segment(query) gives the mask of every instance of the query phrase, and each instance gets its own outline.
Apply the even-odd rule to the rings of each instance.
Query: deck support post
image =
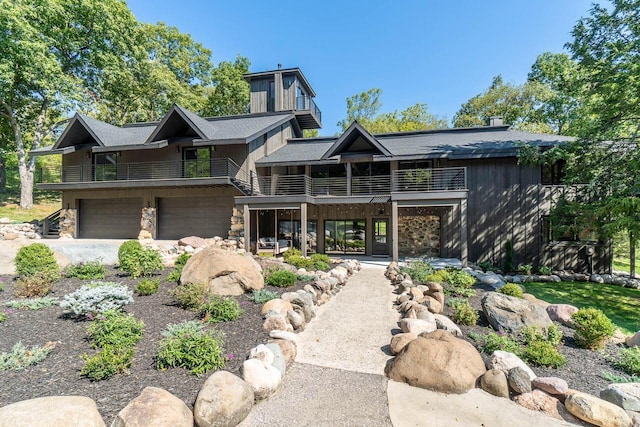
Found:
[[[393,261],[397,262],[399,257],[398,238],[398,205],[397,201],[392,201],[391,206],[391,219],[392,239],[391,237],[392,243],[392,253]]]
[[[467,199],[460,199],[459,207],[460,223],[460,243],[461,253],[460,257],[461,263],[463,267],[467,267],[468,261],[468,253],[467,230]]]
[[[301,232],[300,241],[302,256],[305,257],[308,255],[307,236],[307,203],[301,203],[300,208],[300,216]]]

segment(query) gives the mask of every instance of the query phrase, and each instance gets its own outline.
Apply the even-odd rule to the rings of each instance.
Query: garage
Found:
[[[234,201],[232,196],[211,196],[209,197],[175,197],[158,199],[158,239],[165,240],[174,240],[189,236],[196,236],[207,238],[218,236],[227,238]]]
[[[82,238],[113,239],[133,239],[137,238],[140,231],[140,225],[143,202],[142,198],[115,198],[111,199],[81,199],[79,202],[79,235]]]

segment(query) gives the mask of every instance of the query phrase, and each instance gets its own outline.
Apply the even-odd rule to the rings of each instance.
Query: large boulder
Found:
[[[618,406],[612,403],[588,394],[572,390],[567,393],[567,397],[565,401],[565,406],[574,416],[597,426],[618,427],[629,427],[632,421],[626,412]]]
[[[600,392],[600,397],[628,411],[640,411],[640,383],[620,383],[616,384],[611,384],[606,388]]]
[[[0,408],[0,427],[63,427],[72,426],[95,427],[107,427],[98,411],[95,403],[92,399],[82,396],[48,396],[18,402]]]
[[[243,380],[227,371],[217,371],[209,377],[199,392],[194,408],[194,419],[198,427],[232,427],[244,420],[251,410],[254,402],[254,395],[252,387]]]
[[[546,310],[541,306],[522,299],[495,292],[489,292],[481,300],[483,310],[490,324],[497,330],[507,332],[518,332],[525,326],[548,327],[553,324]]]
[[[566,407],[556,398],[547,394],[540,390],[534,390],[531,392],[525,393],[515,397],[513,401],[521,406],[534,411],[538,411],[557,419],[573,423],[574,424],[581,425],[580,421],[568,411]]]
[[[574,306],[566,304],[550,304],[546,309],[547,313],[552,321],[556,321],[565,324],[570,324],[572,319],[572,315],[578,311],[578,308]]]
[[[181,283],[206,283],[212,295],[240,295],[247,291],[263,289],[264,285],[264,279],[256,264],[248,257],[214,247],[208,247],[190,257],[183,269],[181,279]]]
[[[473,345],[452,335],[448,331],[438,330],[420,336],[406,345],[398,355],[387,365],[385,372],[390,379],[401,382],[405,382],[412,386],[419,387],[443,393],[464,393],[475,387],[477,379],[486,372],[482,358]]]
[[[152,387],[146,387],[139,396],[134,399],[124,408],[119,412],[110,427],[143,427],[147,426],[162,427],[193,427],[194,423],[193,418],[193,414],[182,400],[165,390],[160,388]]]

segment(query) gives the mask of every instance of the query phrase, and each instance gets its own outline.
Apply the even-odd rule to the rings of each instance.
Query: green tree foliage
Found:
[[[213,116],[244,114],[249,112],[250,92],[250,86],[243,76],[248,73],[250,64],[248,58],[242,56],[238,56],[234,62],[222,61],[213,70],[212,75],[213,87],[209,89],[209,93],[206,102],[202,111],[202,115]]]
[[[380,88],[372,88],[365,92],[360,93],[347,98],[347,113],[345,119],[338,122],[338,125],[345,131],[353,121],[357,121],[366,129],[372,133],[383,133],[444,128],[448,126],[447,121],[428,112],[427,104],[423,103],[419,103],[400,111],[395,111],[388,113],[378,113],[382,105],[380,98],[382,91]]]

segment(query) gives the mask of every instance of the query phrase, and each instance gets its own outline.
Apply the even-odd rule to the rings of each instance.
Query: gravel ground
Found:
[[[9,352],[15,343],[20,342],[26,346],[41,346],[50,341],[55,343],[57,347],[41,363],[20,371],[0,371],[0,406],[32,398],[55,395],[85,395],[95,400],[99,410],[107,423],[147,386],[161,387],[180,398],[192,409],[200,388],[208,376],[194,376],[184,369],[155,370],[154,363],[161,331],[169,324],[198,319],[198,314],[178,307],[167,292],[177,285],[164,280],[171,269],[167,269],[158,277],[161,281],[159,293],[149,296],[134,295],[134,302],[126,306],[126,311],[145,322],[145,331],[142,340],[137,344],[134,362],[128,374],[115,376],[105,381],[93,382],[79,375],[84,363],[80,355],[95,353],[86,336],[87,321],[78,321],[63,316],[61,309],[56,306],[37,311],[21,310],[12,310],[6,321],[0,323],[0,352]],[[261,306],[253,302],[244,295],[238,298],[244,313],[239,320],[215,325],[225,333],[225,352],[231,359],[224,369],[236,374],[251,348],[260,343],[267,342],[268,336],[262,329]],[[54,285],[50,296],[60,297],[79,288],[84,281],[76,279],[62,279]],[[14,299],[14,276],[0,276],[5,291],[0,292],[0,309],[4,309],[4,302]],[[126,276],[120,276],[117,269],[108,266],[108,275],[106,280],[124,283],[132,290],[138,281]],[[267,286],[266,289],[279,293],[296,290],[302,287],[304,283],[297,283],[294,287],[283,289]]]

